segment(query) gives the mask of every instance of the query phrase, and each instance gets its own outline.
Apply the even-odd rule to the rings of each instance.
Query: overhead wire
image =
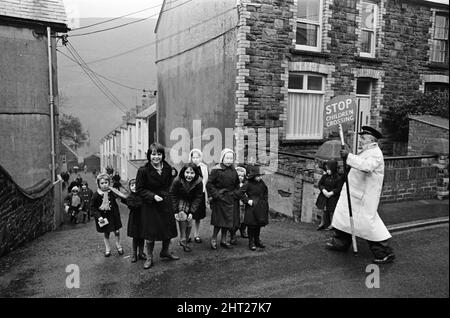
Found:
[[[194,0],[188,0],[175,6],[167,9],[158,13],[153,14],[148,17],[134,21],[129,22],[124,24],[108,28],[89,32],[79,34],[71,35],[69,36],[74,37],[75,37],[87,35],[94,34],[111,30],[126,26],[132,24],[144,21],[156,16],[160,15],[162,13],[176,8],[193,1]]]
[[[68,46],[66,46],[66,48],[73,58],[78,61],[80,66],[92,82],[100,91],[102,93],[106,96],[111,103],[125,114],[126,114],[126,107],[120,102],[116,102],[119,100],[112,93],[105,90],[104,85],[100,85],[101,81],[88,71],[88,67],[81,62],[83,61],[79,61],[79,58],[75,52]],[[124,108],[121,107],[124,106]]]

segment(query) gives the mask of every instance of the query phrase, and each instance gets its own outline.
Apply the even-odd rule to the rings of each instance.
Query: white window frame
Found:
[[[361,25],[360,44],[362,48],[362,32],[364,31],[373,32],[373,35],[371,40],[370,47],[371,47],[370,52],[364,52],[360,51],[360,55],[361,57],[365,57],[374,58],[376,53],[376,45],[378,22],[378,11],[379,9],[377,4],[369,1],[362,1],[361,4]],[[371,29],[363,28],[362,16],[363,4],[373,5],[374,9],[374,13],[373,24],[374,26],[372,30]]]
[[[297,30],[297,23],[301,23],[312,24],[318,26],[317,39],[317,46],[312,46],[297,44],[296,41],[296,35],[295,36],[294,40],[296,49],[308,51],[320,52],[322,47],[321,42],[322,42],[323,18],[323,0],[316,0],[319,1],[319,17],[318,22],[316,21],[305,19],[296,18],[295,33],[296,34]],[[301,0],[297,0],[297,13],[298,11],[298,7]]]
[[[448,63],[449,51],[449,45],[448,40],[449,42],[448,35],[449,32],[448,27],[450,22],[448,12],[444,12],[438,11],[434,14],[434,23],[432,41],[430,58],[431,62],[440,63]],[[447,35],[446,39],[444,38],[437,38],[435,37],[437,16],[442,16],[446,17],[447,21]],[[435,54],[434,45],[434,41],[446,42],[446,56],[444,56],[443,60],[435,60],[434,58]]]
[[[325,92],[325,83],[326,76],[320,73],[302,72],[291,72],[297,75],[303,75],[303,89],[296,89],[288,88],[288,94],[309,94],[322,95],[322,112],[323,112]],[[286,126],[286,140],[319,140],[323,139],[323,132],[324,134],[323,125],[322,121],[321,127],[320,136],[314,137],[289,134],[289,127]],[[308,90],[307,86],[308,82],[307,78],[310,76],[321,77],[322,79],[322,90]],[[289,123],[289,117],[286,124],[287,126]],[[321,116],[322,120],[323,121],[323,115]]]

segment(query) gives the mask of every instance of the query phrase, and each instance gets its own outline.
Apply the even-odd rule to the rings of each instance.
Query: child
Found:
[[[76,185],[71,188],[71,193],[69,193],[65,199],[65,209],[68,214],[70,217],[70,222],[74,224],[78,224],[77,219],[78,214],[82,207],[82,201],[79,195],[79,189]]]
[[[127,227],[127,235],[132,238],[132,244],[133,252],[131,262],[134,263],[139,259],[144,260],[147,258],[144,252],[144,241],[142,229],[142,222],[141,213],[142,199],[136,192],[136,179],[129,180],[129,185],[130,193],[125,201],[125,203],[128,207],[130,211]]]
[[[319,181],[318,185],[320,193],[317,199],[316,204],[317,208],[323,211],[323,215],[320,224],[316,230],[331,229],[331,225],[332,215],[339,199],[340,193],[343,183],[342,177],[338,173],[338,168],[336,160],[330,160],[324,164],[324,169],[326,172]]]
[[[95,219],[97,232],[104,233],[105,257],[111,256],[109,240],[110,232],[114,232],[116,239],[116,246],[119,255],[123,255],[124,251],[120,243],[120,232],[119,230],[122,226],[119,209],[116,200],[118,197],[126,199],[125,195],[111,187],[111,177],[107,174],[103,173],[98,175],[97,180],[98,189],[93,195],[91,202],[91,212]]]
[[[80,194],[82,201],[83,223],[86,223],[86,217],[89,223],[91,217],[90,208],[91,199],[93,194],[92,190],[88,187],[88,183],[86,181],[82,181],[81,196]]]
[[[206,186],[208,179],[208,168],[206,164],[202,162],[202,153],[199,149],[193,148],[190,153],[190,161],[196,165],[199,170],[200,176],[202,178],[203,186],[203,196],[202,201],[197,212],[194,216],[195,223],[194,224],[194,241],[197,243],[201,243],[202,241],[199,235],[200,224],[201,220],[206,217],[206,209],[208,204]]]
[[[245,204],[240,199],[239,204],[239,223],[240,221],[239,227],[236,227],[232,229],[230,237],[230,244],[235,245],[237,244],[236,232],[239,229],[241,237],[244,238],[248,238],[247,234],[246,233],[246,226],[244,222],[245,210]],[[236,167],[236,170],[238,174],[239,180],[239,186],[242,190],[247,184],[246,177],[246,169],[243,167]]]
[[[260,233],[261,227],[268,224],[268,215],[269,211],[268,198],[268,189],[261,176],[262,174],[258,166],[249,166],[247,170],[248,172],[248,182],[243,188],[246,195],[241,199],[247,205],[245,210],[244,223],[248,226],[249,249],[253,251],[257,248],[265,248],[260,239]]]
[[[207,193],[212,197],[211,204],[211,225],[214,225],[211,241],[211,248],[217,250],[217,235],[221,230],[221,239],[220,246],[227,249],[233,249],[232,245],[226,241],[227,232],[233,228],[239,227],[239,201],[242,197],[239,185],[239,180],[238,175],[234,166],[234,151],[228,148],[222,150],[220,157],[220,163],[213,167],[207,183]]]
[[[178,177],[173,182],[170,191],[172,202],[173,210],[180,229],[180,244],[185,252],[189,252],[192,250],[188,245],[188,240],[191,230],[192,222],[199,210],[202,200],[204,196],[202,179],[199,174],[199,171],[194,163],[189,163],[182,168]]]

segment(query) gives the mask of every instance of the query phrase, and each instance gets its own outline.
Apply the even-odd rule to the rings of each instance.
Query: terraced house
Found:
[[[220,130],[225,145],[226,128],[261,129],[278,128],[279,151],[311,155],[326,140],[335,133],[324,128],[322,116],[324,104],[334,96],[349,94],[357,98],[360,111],[359,125],[368,124],[380,130],[389,137],[391,133],[384,124],[385,113],[394,102],[415,92],[439,89],[448,90],[448,1],[405,0],[225,0],[209,1],[195,0],[182,4],[164,1],[155,31],[157,39],[156,54],[158,89],[158,139],[168,147],[175,144],[180,136],[170,136],[176,127],[186,127],[195,143],[194,120],[201,120],[202,148],[211,138],[211,129]],[[387,138],[381,146],[386,155],[396,154],[395,144]],[[235,143],[239,145],[253,143],[244,134],[236,138]],[[346,127],[350,143],[355,126]]]

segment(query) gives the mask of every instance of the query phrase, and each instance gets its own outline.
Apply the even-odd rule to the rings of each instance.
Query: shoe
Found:
[[[138,259],[137,254],[133,254],[131,258],[131,263],[133,263],[137,262]]]
[[[202,243],[202,241],[200,237],[195,237],[194,239],[195,243]]]
[[[255,242],[255,246],[259,248],[265,248],[266,246],[259,241],[257,242]]]
[[[231,239],[230,240],[230,244],[233,245],[237,245],[238,241],[236,237],[235,237]]]
[[[240,234],[241,237],[244,238],[248,238],[248,236],[246,232],[245,231],[241,231]]]
[[[170,260],[178,260],[181,259],[177,256],[171,253],[167,252],[165,253],[161,252],[160,254],[160,258],[162,258]]]
[[[211,248],[214,250],[218,249],[217,248],[217,244],[216,240],[211,240]]]
[[[335,229],[330,225],[331,226],[329,226],[324,230],[329,231]]]
[[[147,258],[146,254],[142,253],[139,253],[138,255],[138,259],[141,260],[146,260]]]
[[[324,230],[327,228],[324,224],[322,224],[317,227],[317,231]]]
[[[124,253],[124,251],[122,247],[121,247],[117,249],[119,255],[123,255]]]
[[[393,262],[394,258],[395,260],[395,255],[392,253],[380,259],[378,258],[374,259],[373,262],[373,263],[378,264],[385,264]]]
[[[182,245],[182,247],[185,253],[186,252],[190,252],[193,250],[185,243],[180,241],[179,245],[180,244],[181,247]]]
[[[331,242],[327,242],[325,246],[326,248],[326,249],[334,251],[345,252],[347,249],[342,248],[338,247]]]
[[[190,236],[187,241],[187,243],[191,243],[192,242],[192,238]]]
[[[220,242],[220,246],[226,249],[231,249],[234,247],[230,246],[232,245],[226,242]]]
[[[152,258],[148,258],[145,262],[144,265],[144,269],[148,269],[153,266],[153,260]]]
[[[107,251],[109,252],[105,252],[104,256],[106,257],[110,257],[111,256],[111,252]]]
[[[249,249],[253,251],[257,250],[256,249],[256,245],[254,243],[250,243],[252,244],[249,244]]]

